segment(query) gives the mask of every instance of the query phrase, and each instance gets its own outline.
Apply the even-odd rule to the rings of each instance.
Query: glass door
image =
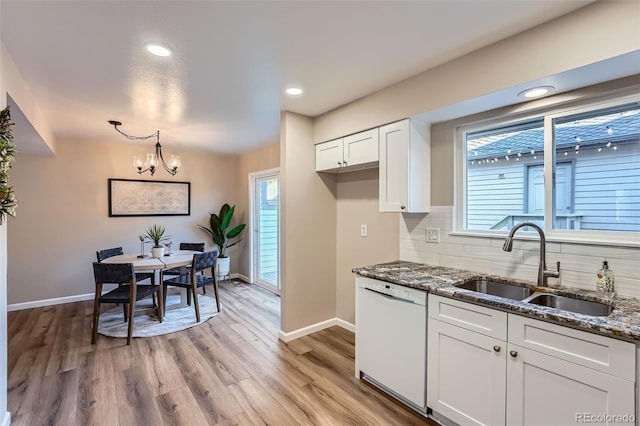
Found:
[[[252,224],[253,234],[253,278],[255,283],[279,294],[280,288],[279,270],[280,266],[279,197],[280,183],[278,171],[268,171],[253,174],[251,180],[252,184],[253,210]]]

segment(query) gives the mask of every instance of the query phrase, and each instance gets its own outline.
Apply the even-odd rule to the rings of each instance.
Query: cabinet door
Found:
[[[390,124],[379,128],[379,211],[384,212],[407,212],[408,200],[409,170],[409,119]]]
[[[507,425],[564,425],[585,423],[606,424],[629,423],[629,416],[633,415],[635,410],[635,387],[633,382],[627,381],[602,372],[515,345],[508,344],[509,354],[507,362]],[[586,416],[621,416],[619,421],[606,421],[598,422]],[[623,421],[626,414],[627,422]]]
[[[429,318],[428,327],[427,396],[428,407],[438,414],[462,425],[505,425],[506,342]]]
[[[378,128],[345,137],[343,143],[343,167],[352,166],[378,162],[379,153],[378,140]]]
[[[341,168],[343,161],[343,138],[338,139],[322,143],[316,145],[316,171],[324,171]]]

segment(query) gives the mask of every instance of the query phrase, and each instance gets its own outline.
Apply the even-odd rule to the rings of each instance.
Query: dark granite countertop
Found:
[[[618,296],[610,300],[598,295],[595,291],[566,287],[538,287],[532,281],[515,280],[504,277],[462,270],[403,261],[397,261],[352,269],[359,275],[418,289],[443,296],[455,298],[521,315],[569,326],[587,331],[634,342],[640,344],[640,299]],[[610,316],[600,317],[580,314],[476,292],[455,287],[475,279],[488,279],[499,282],[506,282],[533,289],[540,292],[562,295],[571,295],[579,299],[596,301],[614,306],[615,308]]]

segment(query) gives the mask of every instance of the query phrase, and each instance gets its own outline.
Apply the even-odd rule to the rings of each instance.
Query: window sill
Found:
[[[545,231],[545,237],[547,242],[560,243],[564,243],[582,245],[605,246],[627,248],[640,248],[640,236],[631,235],[629,236],[622,236],[618,239],[599,239],[589,236],[580,237],[548,234]],[[508,236],[508,231],[452,231],[447,235],[480,238],[486,238],[503,239]],[[536,232],[528,231],[519,231],[513,238],[517,240],[539,240],[539,236]]]

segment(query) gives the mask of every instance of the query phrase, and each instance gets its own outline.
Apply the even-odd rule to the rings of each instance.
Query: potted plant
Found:
[[[145,234],[145,238],[149,241],[151,241],[155,244],[152,248],[152,258],[161,258],[164,254],[164,248],[161,243],[170,239],[170,236],[165,236],[166,227],[160,225],[154,224],[146,229]]]
[[[217,276],[222,276],[229,275],[230,261],[228,249],[242,241],[239,237],[247,224],[240,224],[229,229],[235,209],[235,205],[230,207],[226,202],[220,209],[219,214],[211,213],[209,222],[210,228],[201,225],[197,225],[211,237],[214,244],[218,246]]]

